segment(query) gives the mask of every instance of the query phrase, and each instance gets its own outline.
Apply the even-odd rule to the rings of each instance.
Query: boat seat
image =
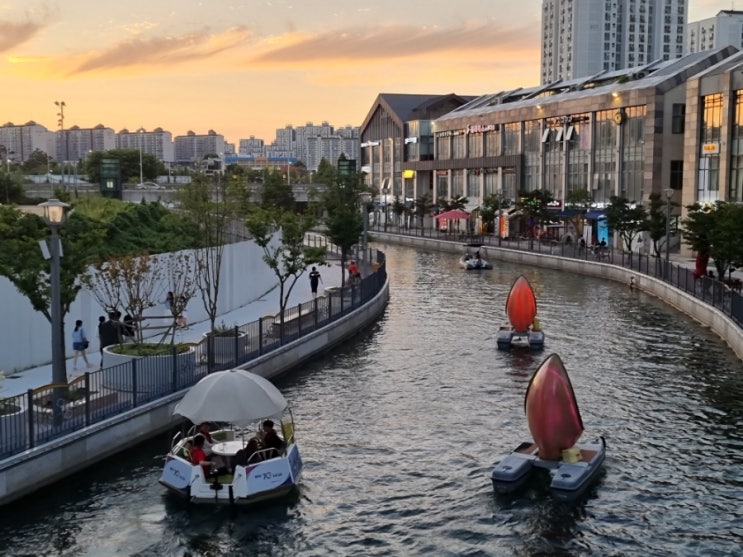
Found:
[[[580,454],[581,452],[581,461],[584,462],[589,462],[594,458],[597,453],[597,451],[581,449]]]

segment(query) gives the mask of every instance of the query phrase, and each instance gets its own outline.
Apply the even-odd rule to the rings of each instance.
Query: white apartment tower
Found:
[[[557,81],[591,76],[604,71],[611,71],[641,66],[657,60],[667,60],[681,57],[684,53],[684,40],[689,0],[542,0],[541,83],[548,84]]]
[[[743,45],[743,11],[723,10],[714,17],[687,24],[687,32],[686,53],[694,53],[707,50],[712,50],[731,45],[740,49]]]

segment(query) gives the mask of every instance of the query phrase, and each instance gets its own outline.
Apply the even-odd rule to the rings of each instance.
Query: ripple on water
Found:
[[[79,555],[133,554],[138,555],[491,555],[496,556],[575,555],[732,555],[740,552],[743,445],[743,367],[728,348],[706,330],[653,298],[621,285],[553,271],[502,264],[489,273],[465,273],[457,268],[453,254],[422,253],[388,245],[391,301],[382,319],[364,335],[278,382],[293,408],[306,469],[298,495],[251,511],[188,506],[164,494],[157,481],[166,435],[75,478],[73,490],[61,485],[46,491],[43,506],[30,499],[15,505],[0,521],[0,553]],[[603,472],[582,499],[568,505],[550,500],[545,477],[512,496],[494,496],[489,477],[494,461],[529,435],[523,412],[523,398],[530,376],[547,354],[559,353],[570,374],[588,436],[605,435],[608,450]],[[497,351],[494,333],[505,321],[505,298],[517,274],[525,274],[535,288],[547,345],[542,352]]]

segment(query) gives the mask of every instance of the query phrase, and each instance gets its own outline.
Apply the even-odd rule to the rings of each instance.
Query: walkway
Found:
[[[264,316],[278,313],[280,306],[278,286],[248,304],[218,316],[217,323],[224,323],[228,325],[241,325],[255,321]],[[29,389],[33,389],[51,384],[52,368],[50,364],[24,370],[7,376],[0,385],[0,397],[9,397],[25,393]],[[97,339],[91,339],[91,347],[88,351],[88,357],[91,367],[86,369],[82,360],[78,359],[78,371],[73,371],[72,357],[68,358],[66,364],[68,377],[70,381],[88,371],[97,370],[100,364]],[[319,292],[321,295],[323,287],[341,286],[341,270],[340,261],[332,257],[328,259],[329,266],[319,267],[323,281],[320,286]],[[200,342],[210,329],[209,321],[189,323],[188,329],[177,331],[176,342]],[[306,273],[299,278],[290,295],[288,307],[296,306],[312,298],[308,275]],[[191,303],[201,303],[199,299]]]

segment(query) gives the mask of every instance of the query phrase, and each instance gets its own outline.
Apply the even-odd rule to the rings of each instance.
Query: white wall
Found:
[[[6,373],[46,364],[51,361],[51,326],[41,313],[34,311],[28,299],[19,293],[7,278],[0,276],[0,369]],[[219,303],[219,313],[224,313],[242,306],[262,296],[277,284],[276,276],[262,260],[263,250],[252,242],[248,241],[226,246],[221,271]],[[67,356],[71,356],[71,336],[76,319],[82,319],[87,335],[92,341],[97,335],[98,317],[105,313],[88,291],[83,288],[65,318],[65,343]],[[208,319],[198,292],[188,305],[188,316],[190,323]]]

